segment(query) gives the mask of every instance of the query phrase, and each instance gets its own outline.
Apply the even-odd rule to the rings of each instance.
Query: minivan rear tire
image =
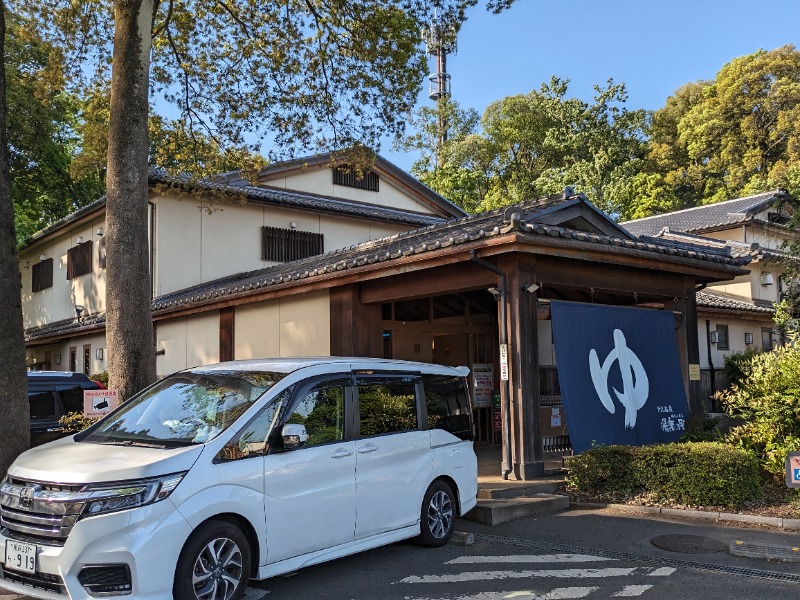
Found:
[[[178,560],[173,587],[174,600],[239,600],[246,590],[250,576],[251,566],[251,552],[248,540],[242,531],[233,524],[219,520],[211,520],[202,524],[190,535],[181,552]]]
[[[421,531],[416,541],[421,545],[428,547],[440,547],[446,545],[453,533],[456,510],[455,494],[449,485],[441,480],[437,480],[430,485],[424,497],[421,509],[420,524]]]

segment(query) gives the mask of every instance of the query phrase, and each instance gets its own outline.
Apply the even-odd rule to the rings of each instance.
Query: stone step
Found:
[[[479,499],[476,507],[464,517],[468,520],[493,526],[516,519],[527,517],[554,514],[569,509],[569,498],[563,495],[539,493],[524,497],[519,497],[507,499]]]
[[[552,481],[500,483],[480,483],[477,495],[478,499],[507,499],[530,496],[537,494],[552,494],[558,491],[563,484],[563,480],[552,480]]]

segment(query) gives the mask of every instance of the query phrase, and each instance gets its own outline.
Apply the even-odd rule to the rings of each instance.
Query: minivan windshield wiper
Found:
[[[105,445],[132,446],[164,449],[196,445],[198,444],[192,441],[178,440],[168,440],[156,442],[127,439],[105,439],[107,440],[100,441],[92,440],[93,443],[97,443]]]

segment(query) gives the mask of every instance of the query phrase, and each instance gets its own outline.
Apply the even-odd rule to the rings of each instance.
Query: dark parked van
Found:
[[[28,393],[30,408],[31,445],[38,445],[63,436],[64,428],[58,421],[65,413],[83,411],[83,390],[92,390],[103,389],[102,385],[81,373],[57,371],[28,371]]]

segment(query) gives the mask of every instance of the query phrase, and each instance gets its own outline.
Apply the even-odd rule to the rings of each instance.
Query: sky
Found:
[[[800,47],[800,0],[589,0],[518,0],[510,9],[499,15],[492,15],[480,7],[473,8],[459,36],[457,54],[448,58],[452,95],[461,106],[475,108],[481,114],[492,101],[537,89],[553,75],[571,80],[568,95],[590,101],[596,84],[604,85],[609,78],[626,84],[629,109],[659,109],[676,88],[688,82],[713,79],[722,66],[734,58],[762,49],[769,50],[788,44]],[[381,154],[405,170],[409,170],[418,155],[393,151],[390,142],[384,145]],[[427,96],[429,86],[425,80],[417,105],[433,105]]]

